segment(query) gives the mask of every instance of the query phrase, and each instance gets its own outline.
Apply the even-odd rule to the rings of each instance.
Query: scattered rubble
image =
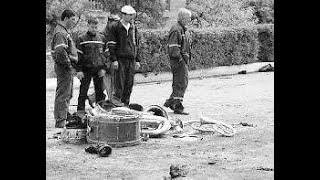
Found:
[[[187,167],[186,165],[182,165],[178,164],[174,165],[172,164],[170,167],[170,171],[169,173],[171,177],[171,178],[184,177],[186,176],[188,172],[187,171]]]
[[[263,167],[259,167],[255,169],[258,170],[269,171],[273,171],[275,169],[271,168]]]

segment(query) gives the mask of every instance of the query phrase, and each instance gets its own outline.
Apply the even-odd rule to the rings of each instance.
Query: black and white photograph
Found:
[[[46,0],[45,11],[46,20],[45,49],[46,56],[45,73],[45,173],[48,180],[120,179],[129,180],[273,180],[275,175],[274,76],[275,69],[274,50],[274,0]]]

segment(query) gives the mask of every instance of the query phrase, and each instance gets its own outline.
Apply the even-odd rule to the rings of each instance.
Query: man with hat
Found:
[[[133,7],[129,5],[126,5],[121,8],[121,20],[111,25],[108,34],[108,44],[110,55],[111,65],[115,72],[114,73],[114,92],[112,97],[112,101],[118,101],[122,103],[126,106],[128,106],[130,101],[131,92],[133,87],[135,70],[140,69],[140,61],[137,55],[138,48],[139,44],[137,36],[137,29],[133,22],[136,12]]]
[[[68,113],[70,100],[72,98],[73,80],[74,66],[78,59],[76,50],[75,45],[72,39],[70,30],[74,27],[76,23],[75,14],[72,10],[67,9],[63,11],[61,17],[61,21],[57,23],[53,33],[53,38],[51,43],[52,57],[54,61],[54,69],[56,74],[57,80],[57,85],[55,95],[54,106],[54,110],[55,128],[65,128]]]
[[[76,67],[77,77],[81,81],[78,100],[77,112],[80,117],[85,114],[85,102],[87,98],[87,93],[90,85],[91,79],[93,79],[95,95],[96,103],[105,99],[105,95],[104,95],[102,86],[103,84],[103,78],[106,72],[106,41],[104,35],[98,32],[98,20],[93,17],[89,17],[88,22],[88,31],[78,37],[80,38],[77,41],[77,46],[79,54],[79,60]]]

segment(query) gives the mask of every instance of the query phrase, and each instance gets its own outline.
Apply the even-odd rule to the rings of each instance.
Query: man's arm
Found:
[[[180,53],[181,45],[181,35],[178,31],[174,31],[169,34],[168,44],[169,52],[169,56],[172,58],[181,60],[181,51]]]
[[[55,34],[53,46],[53,57],[56,62],[56,63],[60,64],[64,66],[68,69],[70,69],[72,68],[70,60],[67,52],[68,44],[67,40],[65,38],[61,33],[56,33],[58,34]]]
[[[105,60],[103,70],[104,68],[107,72],[110,67],[110,61],[109,63],[110,59],[109,61],[110,56],[109,49],[107,44],[107,40],[106,35],[105,33],[101,33],[102,41],[104,43],[103,48],[103,54],[102,54],[105,58]]]
[[[181,47],[181,53],[182,57],[186,64],[189,64],[189,53],[185,50],[187,49],[183,49],[186,48],[185,45],[182,45],[185,47]],[[182,44],[186,44],[185,43],[186,40],[187,42],[187,39],[186,34],[183,34],[182,37]],[[187,48],[189,48],[188,46]]]
[[[139,53],[140,55],[140,46],[141,36],[139,36],[138,31],[136,25],[135,27],[135,38],[136,42],[135,45],[136,43],[135,52],[136,50],[135,55],[135,60],[136,62],[140,62]]]
[[[83,50],[83,46],[79,44],[82,42],[82,41],[80,37],[76,39],[76,42],[75,40],[78,56],[78,62],[76,64],[75,68],[77,72],[81,72],[82,70],[83,59],[83,55],[84,51]]]
[[[116,52],[117,43],[115,26],[111,26],[108,33],[107,38],[107,47],[109,48],[110,58],[111,62],[117,61]]]

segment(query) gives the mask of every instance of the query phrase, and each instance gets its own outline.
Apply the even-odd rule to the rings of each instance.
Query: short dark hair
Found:
[[[69,18],[75,16],[75,14],[72,10],[68,9],[64,10],[61,16],[61,19],[63,22],[66,17]]]
[[[93,17],[89,17],[87,21],[89,25],[90,24],[98,24],[98,22],[97,18]]]

